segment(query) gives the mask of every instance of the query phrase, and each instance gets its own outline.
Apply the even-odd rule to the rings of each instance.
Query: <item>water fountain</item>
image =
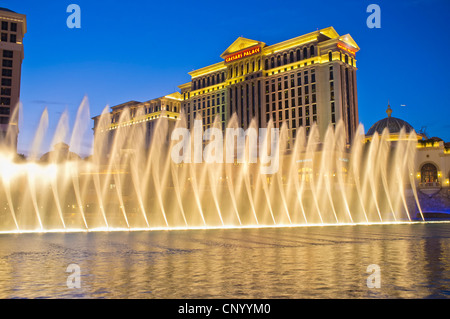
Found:
[[[46,162],[38,161],[48,125],[48,113],[44,110],[27,161],[17,161],[12,153],[2,152],[0,156],[0,232],[47,232],[182,229],[252,227],[279,227],[368,224],[410,222],[416,217],[416,208],[423,221],[413,178],[414,172],[413,164],[417,140],[415,133],[407,134],[403,131],[394,147],[388,139],[388,131],[374,135],[370,143],[364,143],[364,129],[360,125],[350,148],[346,145],[343,122],[329,127],[320,143],[318,128],[313,125],[308,133],[301,127],[293,140],[285,124],[280,128],[279,141],[280,154],[278,171],[269,175],[260,173],[261,163],[175,163],[170,155],[175,142],[170,139],[170,131],[166,118],[157,119],[151,146],[146,148],[146,125],[133,125],[117,130],[114,135],[98,134],[93,139],[93,154],[89,159],[60,161],[50,156]],[[63,114],[52,139],[53,144],[68,140],[71,147],[77,149],[81,142],[79,138],[88,130],[86,119],[81,116],[89,107],[84,99],[69,137],[67,113]],[[100,118],[99,126],[108,129],[110,122],[107,107]],[[234,115],[228,123],[228,128],[238,128],[238,119]],[[184,114],[176,123],[176,128],[186,127]],[[129,112],[123,111],[120,122],[131,118]],[[249,128],[256,128],[256,121],[252,121]],[[221,128],[218,120],[213,126]],[[268,144],[267,136],[262,145]]]

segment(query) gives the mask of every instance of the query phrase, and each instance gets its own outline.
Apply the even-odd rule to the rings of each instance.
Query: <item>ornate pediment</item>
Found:
[[[222,53],[221,57],[224,58],[230,54],[244,50],[248,48],[255,47],[259,45],[262,47],[266,44],[265,43],[258,41],[245,38],[241,37],[239,37]]]
[[[339,40],[345,43],[351,47],[355,49],[355,51],[359,51],[360,49],[359,47],[354,40],[349,34],[347,34],[340,37]]]

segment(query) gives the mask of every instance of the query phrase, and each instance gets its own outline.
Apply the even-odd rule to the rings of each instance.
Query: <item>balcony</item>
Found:
[[[441,183],[438,181],[434,181],[436,182],[420,182],[418,187],[420,191],[421,192],[426,195],[430,197],[437,193],[441,190]]]
[[[437,181],[435,182],[420,182],[419,184],[419,188],[437,188],[435,187],[441,188],[441,183]]]

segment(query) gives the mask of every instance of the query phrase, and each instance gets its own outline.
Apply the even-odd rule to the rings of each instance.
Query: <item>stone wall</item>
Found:
[[[425,194],[418,190],[418,198],[423,212],[450,212],[450,188],[446,187],[448,188],[443,188],[435,194],[429,195]],[[419,213],[418,209],[411,191],[407,191],[407,197],[408,207],[411,212]]]

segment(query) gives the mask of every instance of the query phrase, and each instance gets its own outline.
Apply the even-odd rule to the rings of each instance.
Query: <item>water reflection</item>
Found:
[[[419,224],[415,225],[396,225],[317,227],[277,229],[198,230],[192,231],[118,233],[42,234],[0,235],[0,298],[7,298],[261,298],[448,298],[450,294],[450,262],[449,258],[450,240],[450,224]],[[73,262],[81,267],[81,289],[68,289],[66,285],[66,267]],[[369,289],[365,283],[369,274],[365,271],[370,264],[378,264],[381,268],[381,289]]]

